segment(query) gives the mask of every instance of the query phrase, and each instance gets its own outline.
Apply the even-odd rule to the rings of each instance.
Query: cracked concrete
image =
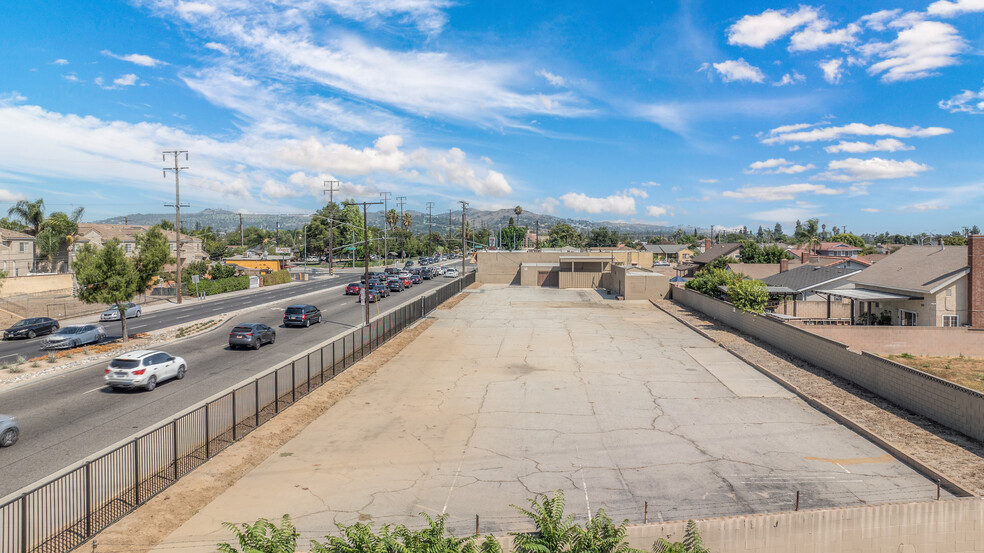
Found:
[[[450,529],[461,535],[475,531],[475,514],[480,515],[482,533],[527,530],[527,520],[510,505],[526,506],[533,494],[564,489],[569,511],[583,520],[589,509],[604,508],[613,519],[642,522],[645,501],[652,521],[792,510],[797,490],[802,508],[935,499],[936,485],[854,433],[834,422],[648,303],[611,301],[587,291],[486,286],[452,309],[436,311],[434,324],[369,379],[168,538],[156,551],[214,551],[212,544],[230,538],[220,522],[245,522],[291,514],[305,540],[335,532],[335,524],[361,521],[422,527],[422,512],[433,516],[448,512]]]

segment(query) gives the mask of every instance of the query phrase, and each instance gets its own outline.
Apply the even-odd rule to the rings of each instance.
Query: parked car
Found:
[[[449,278],[456,278],[460,275],[459,274],[458,270],[455,268],[449,268],[445,273],[444,277]]]
[[[230,349],[235,349],[241,346],[254,349],[258,349],[265,343],[274,344],[276,337],[276,330],[262,323],[243,323],[235,326],[230,333],[229,338],[229,345]]]
[[[116,304],[112,305],[100,315],[100,321],[115,321],[120,319],[120,312]],[[140,307],[133,303],[122,304],[125,310],[125,317],[130,318],[139,317],[142,311]]]
[[[67,349],[89,344],[98,343],[106,337],[106,331],[101,325],[95,324],[87,324],[85,325],[72,325],[60,328],[42,341],[41,346],[42,349]]]
[[[8,447],[15,444],[19,436],[20,429],[16,418],[11,415],[4,415],[0,414],[0,447]]]
[[[345,295],[359,295],[361,291],[362,283],[352,283],[346,286]]]
[[[411,260],[407,260],[405,264],[405,267],[410,267],[414,265],[414,262]]]
[[[32,339],[39,335],[51,333],[59,328],[59,323],[54,319],[47,317],[38,317],[32,318],[22,319],[3,332],[3,339],[25,338]]]
[[[668,267],[672,265],[668,262],[666,261],[657,261],[653,263],[653,267],[661,266],[662,267]]]
[[[112,360],[104,371],[106,383],[113,389],[124,389],[143,388],[148,391],[152,391],[159,382],[173,378],[178,380],[183,379],[186,373],[187,367],[184,358],[173,356],[165,352],[149,350],[137,350],[118,357]]]
[[[313,323],[319,323],[322,319],[322,315],[320,311],[316,306],[307,304],[300,304],[287,307],[283,317],[283,323],[285,327],[294,326],[301,326],[308,327]]]
[[[393,278],[388,281],[388,287],[391,292],[402,292],[405,288],[402,280],[398,278]]]

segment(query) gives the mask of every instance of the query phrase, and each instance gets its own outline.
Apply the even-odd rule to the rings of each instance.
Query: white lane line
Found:
[[[582,484],[584,492],[587,510],[587,517],[590,525],[592,519],[591,512],[590,503],[588,495],[587,485],[584,476],[584,471],[582,465],[578,464],[578,471],[581,474]],[[580,459],[579,447],[575,445],[576,451],[576,458]]]
[[[834,463],[843,470],[844,470],[845,473],[851,474],[851,473],[847,468],[843,466],[838,463]]]
[[[446,513],[450,498],[461,470],[461,467],[463,463],[464,453],[463,452],[454,476],[452,483],[450,487],[443,507],[441,513],[442,515]]]
[[[97,391],[101,390],[105,387],[103,386],[99,386],[101,387],[98,387],[82,393],[82,395],[84,395]]]

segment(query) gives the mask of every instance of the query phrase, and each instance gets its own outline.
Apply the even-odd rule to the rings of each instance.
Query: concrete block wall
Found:
[[[673,288],[673,299],[741,331],[846,379],[906,409],[979,440],[984,440],[984,394],[966,388],[866,352],[860,354],[850,351],[845,345],[773,319],[739,310],[730,304],[684,288]]]

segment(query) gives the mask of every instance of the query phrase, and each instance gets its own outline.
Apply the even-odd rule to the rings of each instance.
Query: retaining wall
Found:
[[[672,299],[783,350],[793,355],[842,377],[904,408],[979,440],[984,440],[984,394],[966,388],[866,352],[858,353],[849,350],[846,345],[806,331],[800,328],[759,315],[738,310],[729,303],[683,288],[674,288]]]
[[[802,328],[812,333],[847,345],[850,349],[858,351],[865,350],[881,354],[896,354],[909,353],[915,355],[984,357],[984,331],[964,327],[952,328],[883,326],[843,326],[809,325]],[[796,321],[789,323],[799,326]]]

